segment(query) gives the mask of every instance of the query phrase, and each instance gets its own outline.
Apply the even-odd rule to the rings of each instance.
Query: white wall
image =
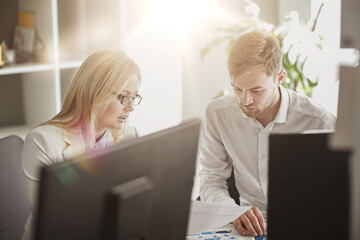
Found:
[[[319,83],[317,87],[315,87],[313,94],[313,98],[337,116],[337,112],[339,89],[339,72],[340,52],[340,20],[341,0],[312,0],[312,11],[311,15],[315,17],[321,3],[325,3],[318,20],[317,27],[318,32],[323,36],[323,49],[317,62],[314,62],[314,71],[319,73]]]
[[[260,18],[271,24],[275,24],[278,22],[279,18],[279,9],[280,8],[279,4],[279,0],[253,0],[253,2],[257,4],[260,8],[261,9],[260,14]]]
[[[194,117],[201,117],[207,104],[217,95],[220,90],[229,85],[229,79],[226,66],[227,54],[226,56],[225,49],[226,45],[224,44],[216,48],[202,60],[200,56],[200,49],[206,46],[206,44],[216,37],[215,30],[220,21],[216,19],[205,19],[201,22],[193,25],[188,39],[186,39],[183,50],[182,72],[183,76],[183,89],[182,100],[183,104],[182,115],[183,119]]]
[[[123,7],[125,25],[124,34],[126,34],[126,38],[123,44],[125,52],[139,65],[142,75],[142,83],[138,93],[143,96],[143,101],[135,110],[130,116],[130,121],[139,131],[142,136],[177,124],[181,121],[182,101],[182,71],[181,60],[182,56],[181,49],[181,40],[175,24],[175,20],[168,17],[176,10],[161,0],[134,0],[132,1],[124,1],[128,4]]]
[[[182,95],[182,88],[181,83],[182,79],[181,64],[181,44],[178,40],[176,35],[171,33],[165,29],[158,25],[146,25],[127,36],[126,49],[127,53],[140,67],[142,74],[142,83],[139,92],[143,98],[142,102],[131,115],[130,120],[132,125],[136,126],[142,136],[178,124],[181,120],[181,113],[182,105],[181,101]]]
[[[309,19],[311,16],[311,0],[278,0],[278,17],[279,21],[281,19],[290,12],[292,11],[296,11],[299,13],[300,19]]]

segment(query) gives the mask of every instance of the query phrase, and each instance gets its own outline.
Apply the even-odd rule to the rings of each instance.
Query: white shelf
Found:
[[[85,59],[85,57],[81,58],[82,57],[76,57],[78,58],[69,59],[71,58],[65,59],[61,59],[58,67],[54,64],[50,63],[24,63],[20,64],[6,65],[1,68],[0,69],[0,75],[4,75],[17,74],[27,73],[38,72],[55,70],[56,68],[65,69],[74,68],[78,68],[82,64]]]
[[[80,67],[83,61],[79,60],[72,60],[74,61],[60,62],[59,64],[59,68],[62,69],[78,68]]]
[[[54,70],[55,69],[55,65],[51,63],[21,63],[23,64],[19,64],[7,65],[3,66],[0,70],[0,75],[20,74],[25,73],[37,72]]]
[[[44,58],[43,62],[37,62],[6,65],[0,68],[0,96],[12,96],[18,101],[11,101],[7,104],[2,104],[2,112],[10,112],[11,108],[18,109],[18,113],[8,115],[8,120],[2,121],[4,125],[0,126],[0,137],[14,134],[25,137],[31,127],[48,120],[58,113],[61,107],[61,100],[68,88],[77,70],[88,56],[94,52],[106,48],[114,49],[121,45],[120,18],[124,15],[120,14],[120,1],[116,0],[94,1],[81,0],[77,1],[69,0],[18,0],[16,4],[11,0],[5,0],[6,5],[11,5],[11,10],[4,18],[16,18],[17,11],[25,11],[34,13],[34,21],[37,37],[42,41]],[[0,25],[0,32],[8,33],[13,26]],[[14,126],[18,122],[24,122],[24,125]]]
[[[62,69],[79,68],[86,58],[86,56],[82,56],[78,55],[79,56],[69,56],[61,58],[60,57],[59,64],[59,68]]]

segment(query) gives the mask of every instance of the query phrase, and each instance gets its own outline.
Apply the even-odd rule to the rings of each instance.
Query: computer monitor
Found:
[[[350,153],[347,151],[336,151],[329,149],[327,145],[329,137],[332,133],[317,132],[319,133],[295,134],[274,134],[269,136],[269,165],[268,200],[268,240],[282,240],[325,239],[329,240],[344,239],[348,239],[349,224],[349,157]]]
[[[84,239],[88,240],[109,239],[185,239],[186,235],[188,216],[196,162],[200,124],[200,120],[191,120],[174,127],[140,138],[112,146],[107,149],[78,157],[72,160],[42,168],[35,231],[35,239],[40,240],[48,239],[55,240],[59,239],[74,240]]]

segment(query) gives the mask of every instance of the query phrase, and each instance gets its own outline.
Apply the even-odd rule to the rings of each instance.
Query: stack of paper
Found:
[[[192,200],[190,210],[189,218],[189,222],[187,232],[188,235],[197,234],[208,231],[212,231],[215,229],[226,225],[234,220],[250,209],[252,207],[245,207],[224,205],[209,203],[205,203],[198,201]]]

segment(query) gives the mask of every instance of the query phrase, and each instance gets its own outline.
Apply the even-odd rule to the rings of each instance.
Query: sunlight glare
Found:
[[[220,15],[221,13],[216,6],[213,5],[210,1],[206,0],[179,0],[175,1],[161,0],[149,0],[151,4],[149,4],[150,8],[150,14],[149,21],[164,24],[169,27],[173,29],[179,37],[183,37],[190,25],[201,18],[205,16],[214,15]]]

